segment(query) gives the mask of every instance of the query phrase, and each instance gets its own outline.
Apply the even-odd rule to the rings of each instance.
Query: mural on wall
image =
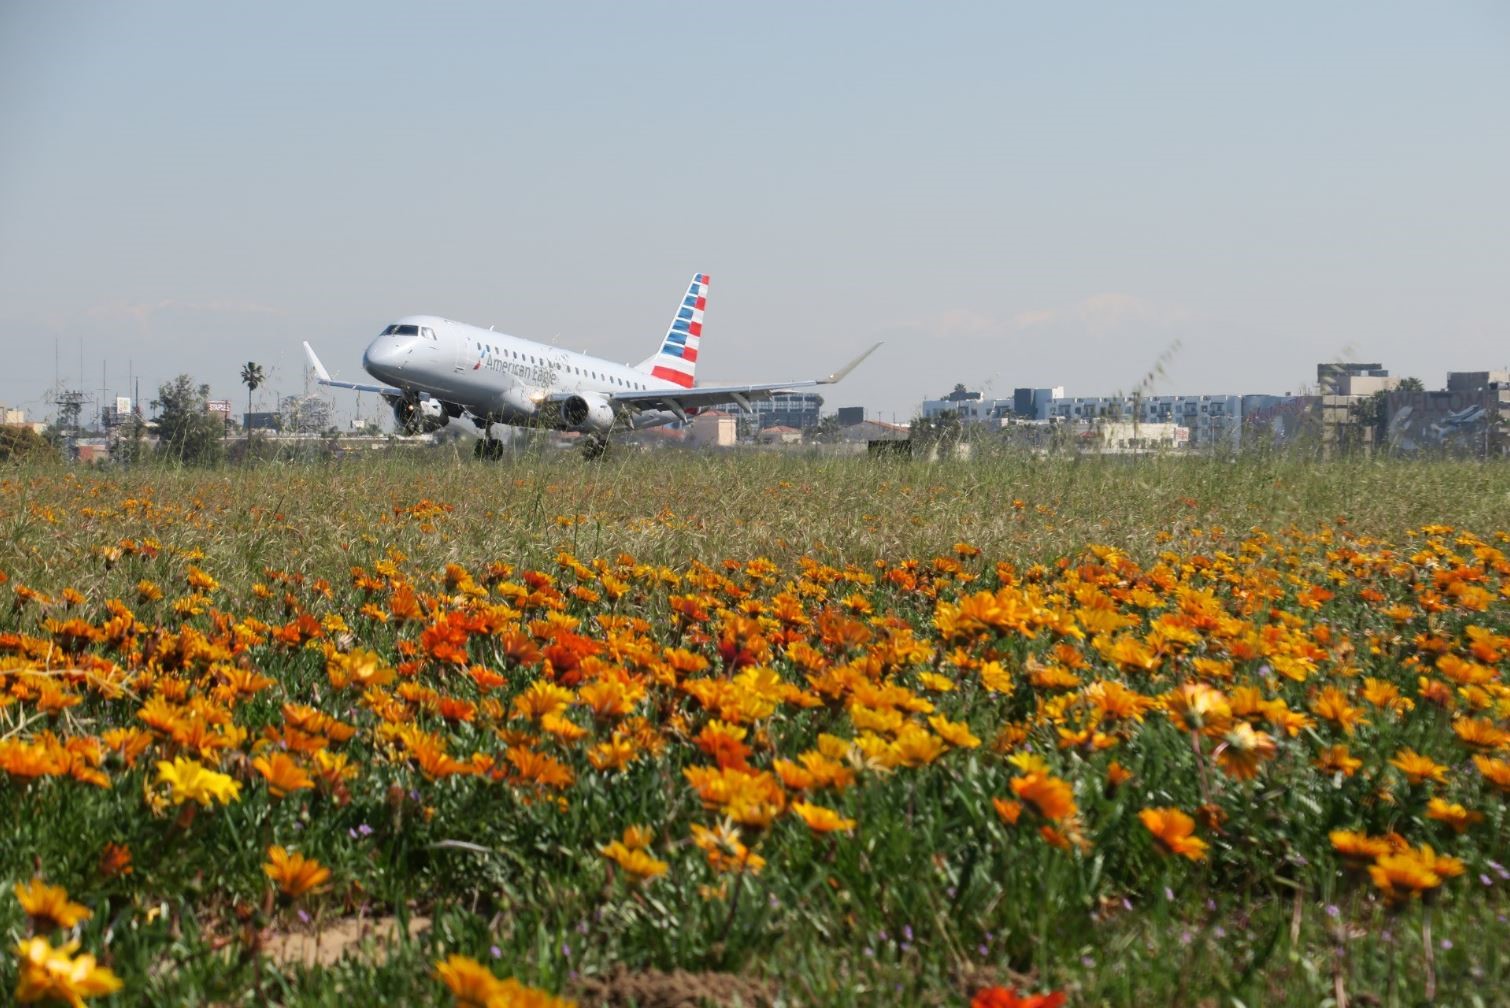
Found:
[[[1475,392],[1427,392],[1423,393],[1390,393],[1388,399],[1387,443],[1393,451],[1408,453],[1490,454],[1498,450],[1505,434],[1498,428],[1502,409],[1510,407],[1510,403],[1502,404],[1495,393]]]

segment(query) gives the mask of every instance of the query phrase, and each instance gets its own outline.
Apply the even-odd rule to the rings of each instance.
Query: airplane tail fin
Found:
[[[689,388],[693,386],[708,285],[708,274],[698,273],[693,278],[657,353],[637,365],[638,370]]]

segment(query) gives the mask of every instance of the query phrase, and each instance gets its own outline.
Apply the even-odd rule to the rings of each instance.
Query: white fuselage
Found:
[[[606,409],[608,398],[633,390],[679,388],[672,383],[625,365],[434,316],[418,315],[399,319],[368,345],[363,357],[363,368],[374,377],[408,393],[422,393],[449,407],[459,407],[477,418],[505,424],[527,424],[538,421],[561,397],[574,395]],[[636,427],[656,426],[677,418],[673,414],[655,410],[617,412],[616,423]]]

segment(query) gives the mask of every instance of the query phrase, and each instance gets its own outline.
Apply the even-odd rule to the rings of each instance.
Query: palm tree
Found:
[[[265,375],[262,367],[254,362],[248,362],[241,370],[240,376],[242,383],[248,387],[248,400],[247,413],[251,414],[252,394],[264,381]]]

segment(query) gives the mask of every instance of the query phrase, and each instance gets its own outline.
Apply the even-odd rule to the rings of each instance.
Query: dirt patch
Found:
[[[736,974],[657,970],[633,971],[620,967],[607,975],[581,979],[572,986],[569,995],[579,1000],[584,1008],[728,1008],[774,1008],[778,991],[771,982]]]
[[[382,962],[400,931],[398,919],[392,916],[377,917],[350,917],[322,923],[317,930],[272,933],[266,937],[262,953],[281,966],[329,966],[351,953],[368,962]],[[431,925],[428,917],[413,916],[408,919],[407,936],[412,940]]]

